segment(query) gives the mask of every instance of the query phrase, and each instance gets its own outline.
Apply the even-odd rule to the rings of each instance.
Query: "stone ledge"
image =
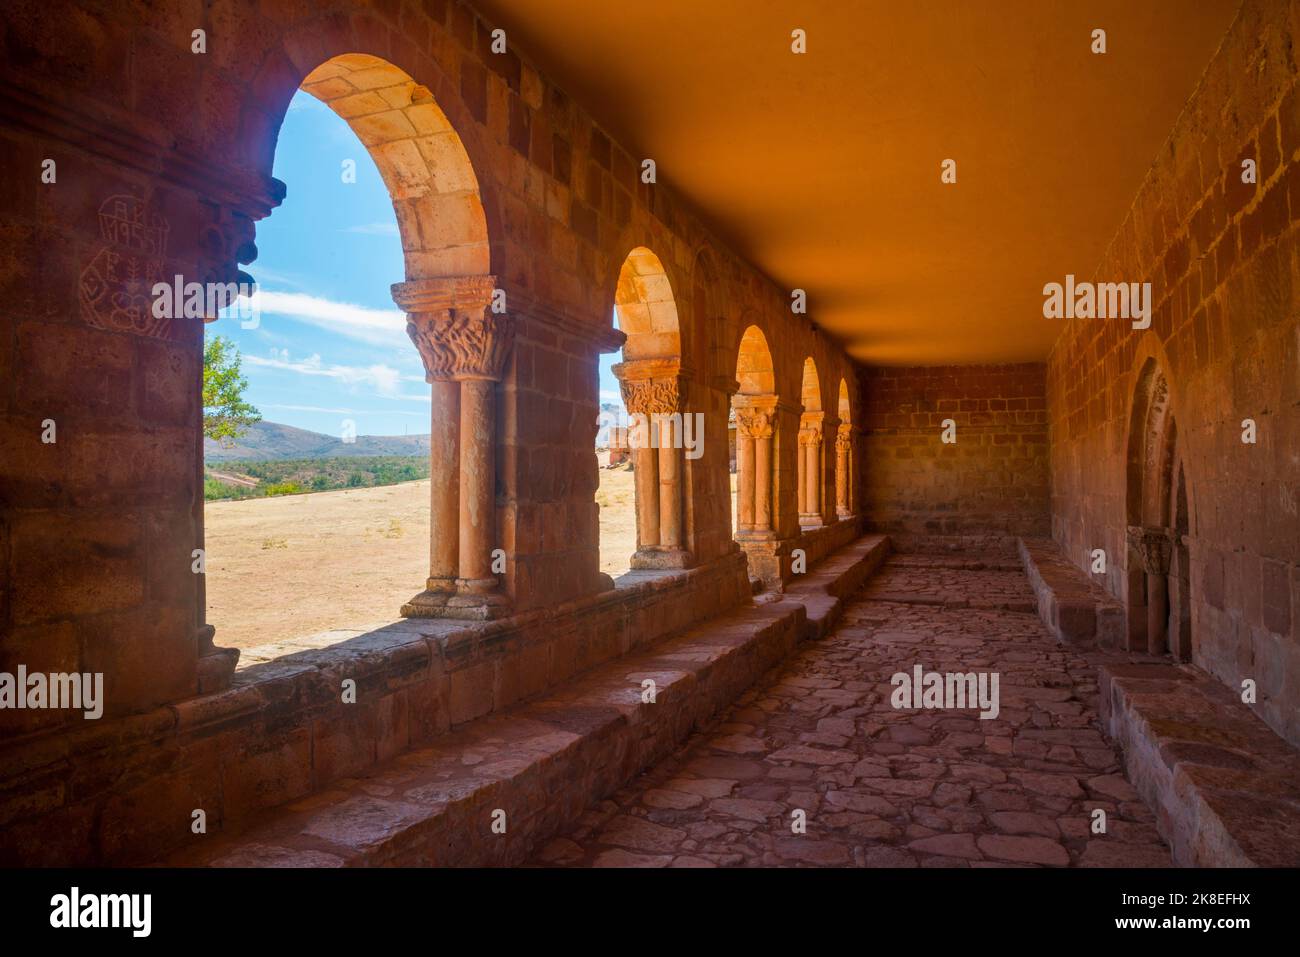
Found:
[[[1037,600],[1040,618],[1059,642],[1084,647],[1098,646],[1118,649],[1124,646],[1125,616],[1123,606],[1089,578],[1083,571],[1066,560],[1052,539],[1019,538],[1017,542],[1018,553]]]
[[[748,606],[587,673],[535,701],[480,719],[438,738],[436,742],[273,811],[241,833],[215,836],[166,860],[168,864],[187,866],[497,865],[522,863],[540,843],[576,820],[586,808],[671,752],[685,737],[734,700],[760,676],[786,658],[801,638],[824,633],[841,597],[858,588],[888,552],[888,539],[873,535],[823,563],[798,585],[797,594]],[[498,808],[506,813],[507,834],[492,833],[492,815]],[[642,702],[642,682],[649,678],[656,683],[655,703]],[[807,605],[816,605],[820,623],[809,628]]]
[[[801,602],[806,608],[806,619],[803,638],[809,640],[825,637],[838,619],[845,599],[858,591],[890,554],[890,542],[887,535],[868,535],[833,553],[808,574],[785,587],[785,597]]]
[[[524,862],[539,843],[575,820],[588,806],[670,752],[675,744],[793,650],[804,617],[801,604],[786,601],[750,608],[663,643],[660,648],[601,667],[544,699],[476,722],[439,738],[434,746],[407,753],[365,775],[346,780],[276,811],[241,834],[211,839],[166,861],[182,866],[353,865],[473,866]],[[656,681],[655,703],[642,702],[642,680]],[[495,810],[505,811],[506,835],[492,833]]]
[[[339,630],[277,644],[266,661],[251,653],[228,689],[159,707],[143,714],[50,729],[0,743],[0,864],[130,864],[147,848],[159,854],[187,840],[188,828],[177,814],[184,806],[206,808],[210,825],[241,821],[427,743],[457,726],[533,698],[594,667],[648,646],[752,600],[743,556],[736,553],[688,570],[657,574],[585,598],[491,622],[404,619],[369,631]],[[344,679],[356,681],[357,705],[342,705],[339,690]],[[67,839],[62,843],[47,840],[52,819]]]
[[[1175,863],[1184,866],[1300,866],[1300,755],[1253,714],[1232,691],[1192,665],[1158,664],[1105,664],[1100,668],[1100,709],[1104,728],[1122,746],[1129,779],[1156,813],[1158,830],[1172,848]]]

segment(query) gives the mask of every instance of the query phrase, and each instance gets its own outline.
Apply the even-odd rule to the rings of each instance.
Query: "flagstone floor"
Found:
[[[847,606],[838,625],[826,639],[803,646],[790,661],[744,695],[713,727],[692,737],[676,754],[585,814],[576,830],[547,844],[532,863],[541,866],[865,866],[870,867],[1097,866],[1170,866],[1170,854],[1155,830],[1154,819],[1123,775],[1118,753],[1100,733],[1096,708],[1096,656],[1062,646],[1040,625],[1027,579],[1017,561],[958,554],[896,555]],[[1001,705],[996,719],[980,720],[977,710],[894,708],[891,675],[912,672],[918,664],[927,672],[997,672]],[[1097,810],[1105,811],[1105,833],[1093,833]]]

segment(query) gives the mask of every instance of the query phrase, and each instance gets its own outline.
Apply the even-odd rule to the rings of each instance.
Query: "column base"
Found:
[[[801,529],[813,529],[823,527],[823,520],[821,514],[800,514],[798,520]]]
[[[640,570],[667,569],[684,569],[693,566],[693,556],[688,551],[678,548],[667,548],[660,546],[651,546],[638,549],[631,557],[630,568]]]
[[[836,515],[839,520],[845,520],[853,517],[853,513],[846,508],[841,508],[837,507],[836,511]]]
[[[772,531],[763,531],[744,538],[739,533],[736,538],[746,556],[750,578],[760,580],[764,588],[781,588],[783,582],[782,567],[783,563],[788,563],[789,540],[778,539]]]
[[[197,638],[199,653],[197,665],[198,683],[199,694],[210,694],[228,689],[240,656],[240,650],[233,648],[221,648],[214,645],[215,627],[208,623],[198,629]]]
[[[454,594],[457,590],[457,580],[452,577],[444,577],[442,578],[428,578],[426,581],[426,591],[437,593]]]
[[[505,595],[498,593],[454,593],[426,590],[416,595],[401,607],[400,615],[405,618],[442,618],[477,621],[490,620],[508,616],[511,610],[509,600]]]

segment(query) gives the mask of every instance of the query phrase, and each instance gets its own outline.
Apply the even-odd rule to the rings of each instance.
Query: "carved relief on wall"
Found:
[[[170,338],[172,320],[155,318],[152,311],[152,289],[155,283],[169,281],[164,269],[170,224],[142,200],[125,194],[110,196],[99,208],[98,217],[102,246],[81,274],[78,293],[82,318],[92,327],[158,338]]]

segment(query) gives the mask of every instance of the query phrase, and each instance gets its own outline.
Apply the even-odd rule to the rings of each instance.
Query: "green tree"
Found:
[[[241,356],[233,341],[225,337],[218,336],[205,340],[202,396],[203,402],[203,428],[205,437],[216,440],[236,438],[261,419],[260,412],[243,398],[248,383],[241,373]]]

